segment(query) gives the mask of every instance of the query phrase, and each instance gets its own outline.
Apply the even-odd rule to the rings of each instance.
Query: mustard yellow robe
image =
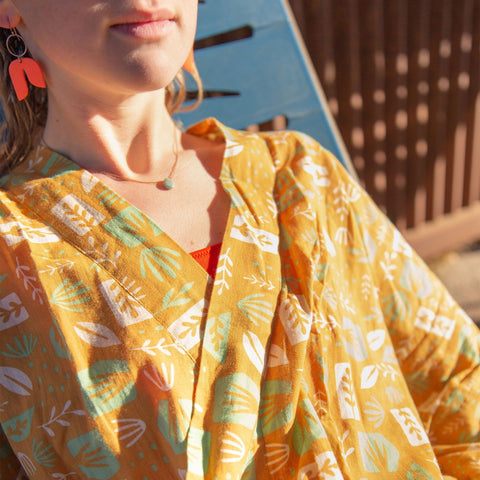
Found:
[[[254,134],[231,130],[211,119],[191,127],[190,133],[226,144],[221,180],[232,201],[216,275],[213,279],[154,222],[91,175],[64,157],[45,148],[38,148],[0,184],[0,420],[4,434],[0,440],[0,479],[15,479],[21,465],[30,479],[150,480],[155,479],[331,479],[480,479],[480,388],[478,331],[367,196],[334,159],[308,136],[290,132]]]

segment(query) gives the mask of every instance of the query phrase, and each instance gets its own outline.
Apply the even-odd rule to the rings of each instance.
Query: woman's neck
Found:
[[[112,106],[89,99],[77,99],[76,101],[60,102],[54,97],[49,98],[49,112],[43,138],[45,144],[68,157],[86,169],[106,172],[132,179],[144,180],[166,177],[177,154],[175,146],[179,144],[179,133],[166,108],[164,90],[131,96]]]

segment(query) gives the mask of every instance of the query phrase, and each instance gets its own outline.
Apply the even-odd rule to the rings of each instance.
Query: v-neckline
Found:
[[[110,275],[134,298],[137,285],[132,286],[126,281],[127,273],[138,275],[124,258],[130,255],[128,247],[137,244],[147,250],[175,256],[166,260],[176,264],[177,269],[172,277],[165,276],[168,281],[168,289],[181,291],[191,284],[196,286],[188,291],[194,304],[203,301],[210,316],[211,299],[217,290],[221,293],[224,285],[227,290],[229,284],[211,277],[185,249],[148,216],[87,170],[80,167],[67,157],[44,147],[38,147],[31,160],[17,168],[10,183],[18,186],[20,192],[25,181],[31,184],[31,204],[25,206],[62,236],[65,240],[96,263],[91,244],[95,238],[105,238],[105,233],[110,233],[112,248],[122,253],[116,265],[108,262],[96,265]],[[239,213],[238,209],[241,196],[237,191],[230,163],[230,157],[237,157],[244,147],[235,133],[214,119],[207,119],[189,128],[187,132],[200,137],[225,141],[225,146],[220,177],[221,184],[230,199],[229,210],[221,242],[218,267],[224,273],[231,268],[232,244],[234,224]],[[160,309],[152,297],[159,296],[161,292],[153,288],[150,280],[142,285],[142,293],[148,293],[140,303],[155,316]],[[73,227],[68,217],[73,209],[77,207],[84,212],[92,228],[92,234],[86,233],[90,227]],[[36,208],[47,200],[53,208]],[[94,232],[96,228],[102,229],[96,237]],[[148,266],[150,259],[147,255],[144,263]],[[146,280],[153,278],[147,271]]]
[[[90,171],[80,166],[63,154],[56,152],[45,146],[41,146],[41,151],[37,153],[37,157],[55,157],[55,163],[61,163],[63,167],[60,172],[56,173],[55,177],[61,174],[67,175],[71,174],[81,176],[81,182],[85,184],[91,183],[92,187],[88,193],[104,197],[116,198],[115,205],[121,205],[121,207],[113,208],[111,214],[115,215],[128,208],[143,217],[153,226],[153,230],[161,232],[165,241],[169,243],[170,247],[181,253],[181,257],[187,262],[189,267],[194,269],[203,276],[207,275],[208,282],[212,280],[209,274],[191,256],[189,251],[181,245],[165,230],[147,214]],[[226,133],[227,128],[215,119],[211,118],[202,121],[188,128],[185,132],[203,139],[209,136],[209,139],[227,144]],[[233,209],[234,203],[231,192],[225,186],[224,178],[220,175],[221,184],[230,201],[226,220],[221,240],[216,242],[221,244],[219,258],[223,255],[226,242],[232,227],[234,214]],[[224,171],[227,156],[225,147],[221,161],[220,173]],[[202,132],[201,126],[206,125],[215,131]],[[41,173],[47,173],[45,167]],[[68,175],[63,182],[66,183]],[[68,236],[64,237],[69,240]]]
[[[161,309],[160,294],[184,291],[186,287],[193,302],[205,302],[209,315],[218,315],[224,312],[211,312],[212,298],[219,298],[232,287],[230,295],[241,297],[247,290],[244,285],[246,280],[234,266],[235,259],[240,258],[265,276],[265,284],[278,285],[278,266],[271,267],[279,262],[270,255],[276,255],[278,242],[278,226],[275,221],[271,225],[272,231],[256,230],[255,221],[257,209],[243,193],[252,180],[253,167],[248,155],[265,146],[262,139],[247,140],[248,135],[228,129],[215,119],[207,119],[189,128],[188,132],[199,137],[226,142],[219,181],[231,200],[215,277],[214,279],[173,239],[145,214],[90,173],[62,155],[45,148],[37,150],[28,161],[16,169],[9,181],[14,195],[25,196],[23,184],[28,181],[29,195],[24,207],[37,216],[96,265],[103,269],[135,298],[138,283],[131,287],[126,273],[142,281],[143,306],[153,314]],[[101,239],[109,242],[109,250],[120,252],[116,265],[110,262],[99,264],[92,253],[92,242]],[[260,191],[273,188],[273,176],[264,181],[258,176],[258,182],[268,182],[259,187]],[[271,209],[267,197],[259,196],[256,201],[262,203],[264,211]],[[271,241],[272,245],[262,245],[265,241],[257,239],[257,233]],[[221,311],[223,302],[216,301],[216,309]],[[166,267],[163,271],[157,268],[162,262]],[[134,267],[129,260],[136,257],[136,263]],[[155,277],[164,284],[155,283]]]

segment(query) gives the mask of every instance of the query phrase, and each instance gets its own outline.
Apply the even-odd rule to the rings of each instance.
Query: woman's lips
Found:
[[[176,22],[172,19],[160,19],[158,20],[153,20],[136,22],[115,24],[111,28],[115,31],[121,34],[140,39],[149,40],[153,40],[160,39],[168,35]]]

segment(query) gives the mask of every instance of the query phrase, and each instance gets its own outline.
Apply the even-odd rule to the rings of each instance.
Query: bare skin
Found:
[[[223,143],[215,143],[189,135],[182,134],[182,148],[179,154],[178,166],[174,175],[175,189],[168,191],[158,189],[155,184],[141,184],[129,181],[121,181],[104,174],[95,174],[103,182],[146,214],[186,251],[191,252],[222,241],[230,205],[230,200],[218,180],[222,163],[224,147]]]
[[[0,27],[17,27],[24,38],[31,53],[41,66],[47,81],[49,103],[47,121],[43,137],[46,144],[87,169],[104,172],[95,174],[106,184],[150,217],[185,250],[193,251],[222,241],[229,208],[229,199],[221,187],[218,178],[220,172],[224,145],[178,132],[165,106],[165,90],[185,61],[193,43],[196,23],[197,0],[83,0],[79,2],[66,2],[62,0],[0,0]],[[176,189],[165,191],[144,182],[160,180],[168,176],[174,161],[176,143],[178,147],[178,162],[174,177]],[[119,175],[127,180],[120,181],[108,174]]]

